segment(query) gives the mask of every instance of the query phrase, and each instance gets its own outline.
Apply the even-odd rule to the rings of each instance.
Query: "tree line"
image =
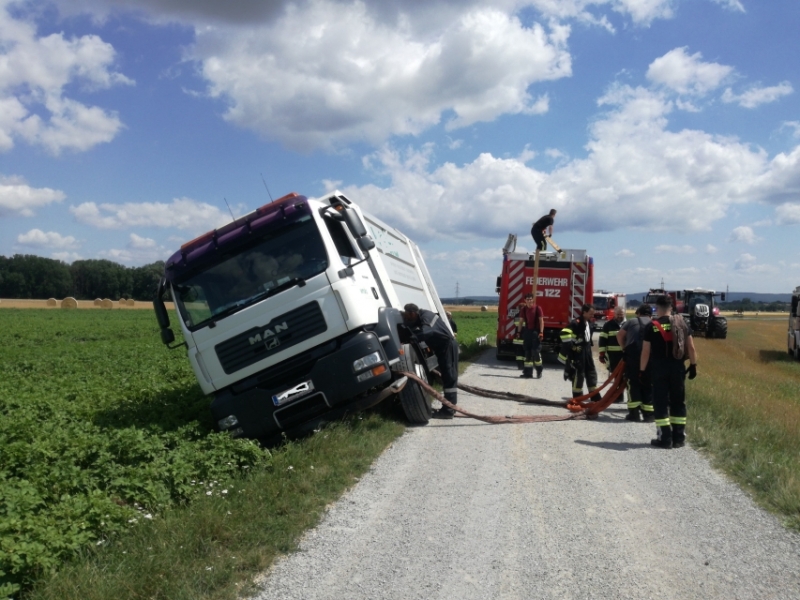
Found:
[[[127,267],[109,260],[79,260],[69,264],[62,261],[31,255],[17,255],[10,257],[0,256],[0,297],[11,299],[38,299],[74,297],[79,300],[92,300],[96,298],[118,299],[122,298],[146,301],[152,300],[158,282],[164,271],[164,261],[159,261],[139,267]]]

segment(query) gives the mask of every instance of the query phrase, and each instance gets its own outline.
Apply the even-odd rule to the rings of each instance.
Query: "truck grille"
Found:
[[[230,374],[260,361],[267,357],[320,334],[328,329],[318,302],[311,302],[273,319],[263,326],[255,327],[215,346],[216,353],[222,367],[226,374]]]

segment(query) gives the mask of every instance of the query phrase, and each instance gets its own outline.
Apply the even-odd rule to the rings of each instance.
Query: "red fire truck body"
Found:
[[[560,332],[571,320],[580,316],[582,304],[592,304],[593,296],[593,259],[587,255],[586,250],[563,249],[562,253],[546,252],[540,254],[537,290],[537,304],[544,310],[544,329],[543,352],[557,352],[560,345]],[[516,328],[515,320],[526,294],[533,291],[534,254],[513,251],[516,245],[516,236],[509,236],[509,241],[504,248],[502,274],[498,277],[496,290],[499,294],[497,344],[497,356],[501,359],[515,359],[517,352],[513,345]]]
[[[595,309],[595,316],[594,329],[601,330],[607,321],[614,320],[614,313],[617,306],[621,306],[623,310],[626,309],[626,294],[622,293],[608,292],[604,290],[595,290],[593,297],[593,305]]]

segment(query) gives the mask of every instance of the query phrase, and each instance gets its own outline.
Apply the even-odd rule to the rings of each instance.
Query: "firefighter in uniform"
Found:
[[[593,343],[591,322],[594,314],[594,308],[588,304],[583,304],[581,311],[581,316],[570,323],[561,333],[561,350],[557,360],[565,365],[564,378],[572,381],[572,391],[573,397],[580,397],[583,393],[584,380],[590,393],[597,389],[597,374],[592,354]],[[595,396],[594,401],[600,398]]]
[[[459,356],[458,344],[447,324],[443,321],[437,313],[424,309],[420,309],[417,305],[409,303],[404,306],[403,318],[418,340],[425,342],[437,357],[443,386],[443,395],[451,404],[457,404],[458,354]],[[432,418],[447,419],[452,419],[454,415],[454,409],[443,406],[432,414]]]
[[[606,365],[611,374],[623,358],[623,350],[617,340],[617,333],[625,319],[625,311],[621,306],[617,306],[614,310],[614,318],[605,323],[599,335],[599,359],[600,363]],[[623,396],[616,402],[624,402],[624,396]]]
[[[685,369],[684,358],[674,358],[673,349],[674,334],[670,320],[672,302],[670,296],[662,295],[656,301],[656,317],[647,328],[645,333],[640,362],[640,378],[651,381],[653,388],[654,415],[657,429],[657,438],[650,441],[653,446],[666,449],[683,447],[685,442],[686,409],[685,398],[685,379],[687,372],[690,379],[696,378],[696,354],[691,330],[686,326],[686,347],[690,362],[689,369]]]
[[[641,380],[639,374],[642,340],[647,328],[651,326],[652,310],[650,304],[642,304],[636,311],[636,318],[624,322],[617,334],[618,345],[623,348],[626,365],[625,370],[629,400],[627,405],[628,415],[624,418],[628,421],[654,423],[654,410],[652,402],[652,387],[647,379]]]
[[[522,312],[525,307],[524,302],[517,307],[517,314],[514,320],[515,328],[515,334],[512,343],[515,351],[516,363],[519,370],[524,370],[524,364],[525,355],[524,348],[524,341],[522,336],[521,317]]]
[[[524,359],[523,378],[533,378],[534,367],[536,368],[537,378],[541,378],[543,368],[540,350],[544,327],[544,318],[542,309],[536,304],[532,292],[525,295],[525,307],[520,310],[520,325],[522,332]]]

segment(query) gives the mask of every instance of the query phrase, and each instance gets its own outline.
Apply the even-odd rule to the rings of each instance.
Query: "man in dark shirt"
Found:
[[[640,360],[640,378],[651,381],[652,385],[655,422],[657,427],[657,438],[650,441],[653,446],[666,449],[683,447],[685,442],[685,428],[687,411],[685,401],[685,376],[688,371],[690,380],[696,378],[696,364],[697,358],[691,330],[684,324],[675,322],[674,319],[682,319],[681,315],[675,315],[671,321],[670,316],[672,301],[668,295],[661,295],[656,301],[656,318],[646,330]],[[686,326],[686,347],[691,365],[687,371],[684,365],[684,358],[674,358],[673,347],[675,333],[673,329],[679,326]]]
[[[554,218],[557,212],[555,209],[551,209],[548,215],[543,216],[532,225],[531,234],[536,243],[536,247],[541,251],[545,251],[547,248],[546,236],[552,236],[552,230],[554,223]]]
[[[520,309],[520,328],[523,342],[524,352],[523,374],[519,377],[528,378],[533,378],[533,369],[536,368],[537,378],[541,378],[543,368],[540,351],[544,328],[542,308],[535,304],[532,292],[525,295],[525,306]]]
[[[591,322],[594,315],[594,307],[589,304],[584,304],[581,309],[581,316],[573,321],[561,331],[561,348],[558,360],[565,365],[564,379],[572,381],[572,394],[574,398],[582,396],[584,381],[590,394],[597,389],[597,374],[592,354],[593,343]],[[599,393],[592,396],[592,400],[596,401],[600,399]]]
[[[443,386],[443,395],[451,404],[457,404],[458,354],[458,344],[450,330],[438,314],[409,303],[404,306],[403,318],[419,341],[424,341],[437,357]],[[443,406],[432,414],[432,418],[452,419],[454,415],[453,409]]]

